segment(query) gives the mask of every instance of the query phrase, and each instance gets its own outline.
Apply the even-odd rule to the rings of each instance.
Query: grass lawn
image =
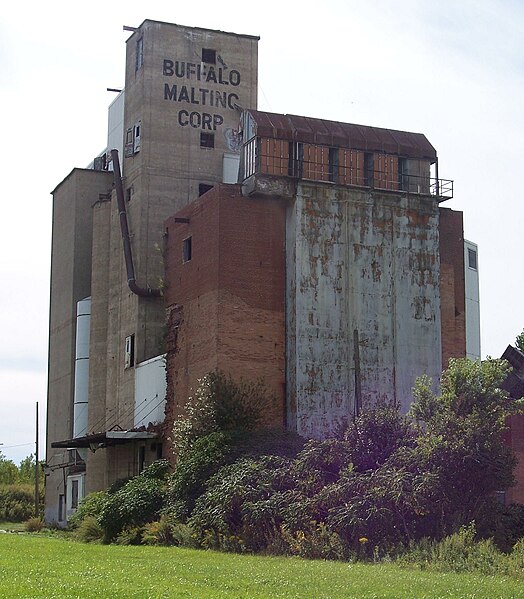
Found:
[[[472,598],[524,597],[524,585],[521,581],[499,577],[486,577],[462,574],[440,574],[403,569],[393,565],[372,565],[300,560],[293,558],[257,557],[174,548],[88,545],[64,539],[37,535],[0,534],[0,597],[13,598],[99,597],[108,598],[230,598],[234,599],[279,598],[321,599],[334,598],[426,598],[449,597]]]

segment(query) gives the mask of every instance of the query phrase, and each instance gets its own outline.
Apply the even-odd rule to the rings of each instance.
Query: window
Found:
[[[79,481],[77,480],[72,480],[71,483],[71,509],[75,509],[78,507],[79,491]]]
[[[477,253],[474,249],[468,248],[468,266],[473,269],[477,271]]]
[[[137,41],[136,46],[136,53],[135,70],[138,71],[143,65],[143,39],[142,37]]]
[[[137,154],[140,150],[141,144],[141,120],[138,120],[135,124],[133,130],[133,154]]]
[[[330,147],[329,150],[329,181],[334,182],[338,182],[339,153],[338,148]]]
[[[125,369],[130,368],[134,366],[135,352],[135,338],[134,334],[125,337],[125,344],[124,367]]]
[[[128,187],[130,188],[126,188],[126,192],[125,196],[126,198],[126,202],[130,202],[132,197],[132,187]]]
[[[398,186],[400,190],[408,191],[408,177],[407,170],[408,162],[406,158],[400,157],[398,159]]]
[[[184,240],[183,241],[183,261],[184,263],[190,261],[192,258],[192,237],[189,237]]]
[[[364,185],[367,186],[373,187],[374,181],[374,157],[373,153],[364,153]]]
[[[212,64],[216,64],[216,50],[212,49],[207,49],[203,48],[202,51],[202,62]]]
[[[135,128],[131,127],[126,130],[125,141],[125,146],[124,153],[125,157],[128,157],[133,156],[134,150],[134,146],[133,133],[134,129]]]
[[[214,135],[213,133],[209,133],[201,132],[200,135],[200,146],[203,147],[210,148],[214,148]]]
[[[213,188],[213,185],[202,183],[200,183],[199,186],[199,197],[206,193],[208,191]]]
[[[303,143],[299,142],[289,142],[289,151],[288,168],[288,172],[289,176],[301,178],[303,173],[303,164],[304,150]]]

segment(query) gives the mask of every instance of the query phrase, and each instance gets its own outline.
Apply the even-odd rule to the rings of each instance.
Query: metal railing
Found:
[[[378,169],[372,160],[365,160],[363,152],[354,150],[309,144],[300,144],[283,140],[271,140],[270,151],[263,151],[259,138],[254,138],[243,145],[242,168],[241,180],[244,180],[256,174],[290,177],[307,180],[331,182],[340,185],[354,186],[438,197],[444,199],[453,198],[453,180],[433,178],[429,174],[419,175],[401,172],[406,160],[393,155],[380,155],[380,160],[375,161],[383,168]]]

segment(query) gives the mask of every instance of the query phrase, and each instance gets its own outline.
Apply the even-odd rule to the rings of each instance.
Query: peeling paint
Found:
[[[288,409],[288,420],[302,435],[322,438],[353,417],[355,400],[355,357],[353,331],[359,331],[360,378],[363,405],[397,403],[407,410],[415,377],[425,373],[438,379],[441,361],[438,238],[438,206],[433,200],[409,198],[391,194],[337,187],[320,183],[298,183],[295,201],[288,206],[287,227],[287,331],[288,390],[291,399]]]

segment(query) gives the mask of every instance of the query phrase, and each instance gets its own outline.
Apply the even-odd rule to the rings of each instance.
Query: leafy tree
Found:
[[[437,500],[423,509],[432,516],[432,534],[438,536],[458,530],[459,526],[482,517],[496,490],[507,489],[513,482],[514,457],[502,438],[506,420],[509,415],[522,411],[523,402],[511,400],[506,392],[499,387],[511,369],[505,360],[488,359],[482,362],[465,359],[452,359],[448,369],[442,374],[441,393],[438,397],[432,393],[429,379],[423,377],[418,380],[414,390],[415,401],[410,412],[419,424],[419,436],[415,450],[404,454],[402,463],[409,468],[435,474],[436,486],[431,495]]]
[[[35,478],[35,457],[32,453],[23,460],[21,462],[18,468],[19,474],[18,482],[29,484],[34,484]],[[39,482],[42,486],[44,482],[44,477],[43,468],[44,462],[40,460],[39,469]]]
[[[8,459],[0,452],[0,484],[7,485],[15,484],[18,480],[18,469],[16,465],[13,461]]]
[[[515,347],[524,353],[524,329],[517,337],[515,343]]]

